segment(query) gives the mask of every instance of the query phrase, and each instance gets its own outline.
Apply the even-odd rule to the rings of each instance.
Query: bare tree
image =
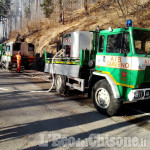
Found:
[[[10,0],[0,0],[0,22],[2,22],[3,28],[3,39],[7,39],[8,35],[8,19],[10,15]]]
[[[122,1],[120,0],[116,0],[116,1],[118,4],[123,16],[126,17],[126,16],[122,7],[121,4]]]
[[[34,11],[35,17],[36,22],[37,21],[39,17],[39,11],[40,1],[39,0],[35,0],[34,4],[35,2],[35,13]]]
[[[59,22],[63,24],[64,26],[64,5],[63,0],[59,0],[59,12],[60,10]]]
[[[88,0],[83,0],[82,3],[83,3],[83,7],[84,7],[86,15],[89,15],[88,10]]]

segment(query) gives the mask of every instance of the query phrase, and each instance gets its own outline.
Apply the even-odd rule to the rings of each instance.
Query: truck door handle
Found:
[[[105,62],[105,56],[103,56],[103,62]]]

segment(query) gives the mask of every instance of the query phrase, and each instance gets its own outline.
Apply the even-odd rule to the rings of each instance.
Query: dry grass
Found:
[[[38,22],[31,22],[21,31],[15,31],[11,33],[10,40],[15,39],[16,34],[20,34],[20,38],[25,38],[26,41],[34,44],[36,49],[36,52],[42,54],[45,49],[51,53],[55,53],[56,51],[56,43],[60,40],[59,36],[65,33],[70,32],[77,30],[86,30],[90,29],[91,30],[95,29],[96,25],[97,25],[101,26],[99,27],[105,29],[110,26],[113,28],[124,27],[126,24],[126,19],[132,19],[134,23],[134,26],[136,26],[144,28],[150,28],[150,12],[149,10],[150,6],[150,2],[145,0],[145,3],[143,2],[137,4],[137,0],[129,0],[127,4],[122,6],[123,12],[124,10],[124,16],[117,3],[113,3],[115,2],[111,0],[110,1],[106,0],[100,0],[99,2],[95,4],[91,4],[89,7],[89,16],[85,16],[84,9],[77,10],[73,12],[72,13],[72,20],[69,15],[65,17],[65,25],[61,25],[58,21],[58,14],[56,13],[49,19],[44,19]]]

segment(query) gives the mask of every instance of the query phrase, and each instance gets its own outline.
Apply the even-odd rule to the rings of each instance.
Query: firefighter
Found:
[[[21,53],[20,50],[16,56],[17,60],[17,65],[16,72],[20,72],[21,70],[21,64],[22,56],[21,58]]]

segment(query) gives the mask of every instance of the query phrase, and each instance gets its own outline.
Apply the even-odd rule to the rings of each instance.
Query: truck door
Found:
[[[100,73],[108,74],[116,84],[121,86],[130,87],[130,81],[131,75],[130,77],[131,58],[131,54],[129,40],[130,36],[129,33],[125,32],[127,33],[114,33],[102,35],[100,35],[99,40],[99,48],[97,53],[96,62],[96,70],[102,72]]]

